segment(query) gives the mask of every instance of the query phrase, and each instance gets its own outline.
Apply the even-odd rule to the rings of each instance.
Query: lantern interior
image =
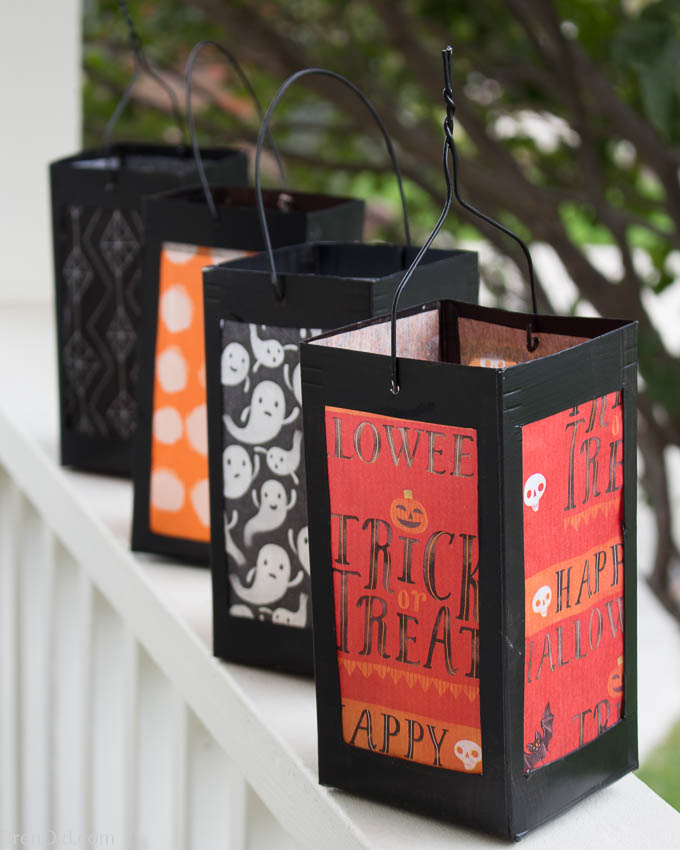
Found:
[[[559,333],[537,332],[540,345],[531,353],[526,346],[526,327],[518,327],[455,315],[449,308],[452,302],[443,303],[397,319],[398,357],[435,362],[446,362],[478,367],[503,368],[551,355],[585,342],[589,338]],[[384,355],[390,355],[390,322],[386,317],[375,322],[312,340],[312,344]]]

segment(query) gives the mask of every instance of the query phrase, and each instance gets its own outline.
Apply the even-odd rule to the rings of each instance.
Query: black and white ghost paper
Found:
[[[278,624],[304,628],[309,624],[310,579],[302,427],[300,372],[298,342],[310,332],[305,329],[276,327],[226,321],[222,321],[223,448],[224,511],[226,560],[230,587],[230,616],[273,621]]]

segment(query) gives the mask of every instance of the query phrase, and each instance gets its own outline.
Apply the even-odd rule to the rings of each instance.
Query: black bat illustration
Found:
[[[524,754],[524,763],[525,773],[535,768],[539,763],[545,759],[549,745],[553,736],[553,725],[554,715],[550,708],[550,704],[547,703],[541,722],[541,732],[536,731],[534,740],[527,743],[527,750]]]

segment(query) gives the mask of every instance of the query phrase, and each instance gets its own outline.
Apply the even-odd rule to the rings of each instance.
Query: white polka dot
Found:
[[[177,333],[186,329],[191,325],[193,314],[193,304],[184,286],[180,284],[175,284],[161,296],[159,308],[162,320],[171,333]]]
[[[209,527],[210,523],[209,494],[209,484],[208,479],[203,479],[193,486],[191,493],[191,500],[194,510],[200,521],[205,527]]]
[[[197,373],[197,376],[200,386],[204,388],[206,387],[206,368],[204,362],[200,367]]]
[[[151,473],[150,494],[152,506],[160,510],[175,512],[182,508],[185,497],[183,484],[175,473],[168,469],[159,469]]]
[[[183,264],[189,261],[197,252],[197,246],[179,243],[164,243],[163,248],[163,252],[169,261],[175,264]]]
[[[245,256],[249,252],[227,249],[213,248],[211,253],[212,259],[212,263],[216,265],[234,260]]]
[[[196,407],[186,418],[186,430],[187,438],[192,448],[199,453],[206,456],[208,449],[207,444],[208,437],[207,430],[207,409],[205,404]]]
[[[168,393],[173,393],[181,391],[186,387],[187,379],[187,367],[186,362],[179,348],[175,346],[171,346],[163,351],[157,358],[156,369],[160,383],[164,391]]]
[[[170,445],[176,443],[182,435],[183,429],[182,417],[174,407],[165,407],[157,409],[153,415],[153,435],[155,439],[164,444]]]

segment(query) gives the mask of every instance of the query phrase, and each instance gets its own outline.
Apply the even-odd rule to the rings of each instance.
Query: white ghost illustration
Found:
[[[249,570],[246,579],[248,584],[244,585],[237,576],[231,575],[230,580],[234,591],[240,599],[253,605],[269,605],[279,600],[284,596],[288,589],[296,586],[303,580],[304,574],[301,570],[295,578],[291,580],[291,566],[289,557],[284,548],[276,544],[268,543],[261,547],[257,555],[256,565]]]
[[[294,484],[299,484],[299,479],[296,473],[300,464],[301,456],[302,431],[298,430],[294,432],[292,445],[289,450],[277,447],[272,447],[267,450],[261,447],[256,447],[255,451],[266,455],[266,459],[267,465],[271,472],[280,476],[291,476]]]
[[[230,533],[236,525],[238,521],[238,513],[235,509],[232,514],[231,520],[228,520],[225,512],[224,519],[225,548],[226,554],[233,558],[236,564],[241,567],[245,565],[246,560],[243,554],[233,540]]]
[[[241,442],[253,445],[261,444],[269,442],[277,436],[283,426],[292,422],[298,417],[301,408],[295,407],[286,417],[284,392],[280,386],[272,381],[266,380],[261,382],[254,388],[250,405],[243,411],[242,419],[248,421],[242,427],[235,424],[230,415],[224,415],[224,423],[230,435]]]
[[[229,615],[233,617],[239,617],[243,618],[254,619],[254,615],[250,608],[243,604],[233,604],[229,609]]]
[[[295,397],[299,404],[302,404],[301,385],[301,366],[299,361],[294,368],[291,376],[288,362],[284,366],[284,379],[288,388],[294,393]]]
[[[257,326],[254,324],[250,324],[250,341],[255,360],[253,368],[253,373],[257,372],[260,366],[264,366],[268,368],[278,368],[284,361],[286,350],[297,350],[297,345],[293,344],[282,345],[278,340],[272,338],[267,340],[260,340],[257,333]]]
[[[297,611],[288,610],[282,607],[275,609],[272,614],[272,622],[278,624],[302,628],[306,627],[307,615],[307,603],[308,595],[301,592],[299,606]]]
[[[291,548],[296,554],[303,568],[308,575],[310,572],[310,563],[308,533],[308,527],[304,526],[298,533],[296,541],[292,527],[288,531],[288,541]]]
[[[248,375],[250,364],[250,356],[244,346],[240,343],[235,341],[229,343],[223,350],[221,358],[221,384],[227,386],[236,386],[245,380],[244,390],[248,392],[250,388],[250,379]]]
[[[243,539],[246,546],[250,546],[255,534],[271,531],[280,527],[285,521],[287,514],[294,506],[297,500],[297,492],[292,489],[290,500],[282,483],[274,479],[268,479],[261,485],[259,501],[256,490],[252,491],[253,502],[258,509],[258,513],[245,524]]]
[[[259,473],[260,465],[260,458],[256,455],[253,462],[248,451],[242,446],[232,443],[223,452],[223,474],[224,494],[227,499],[239,499],[247,492]]]

